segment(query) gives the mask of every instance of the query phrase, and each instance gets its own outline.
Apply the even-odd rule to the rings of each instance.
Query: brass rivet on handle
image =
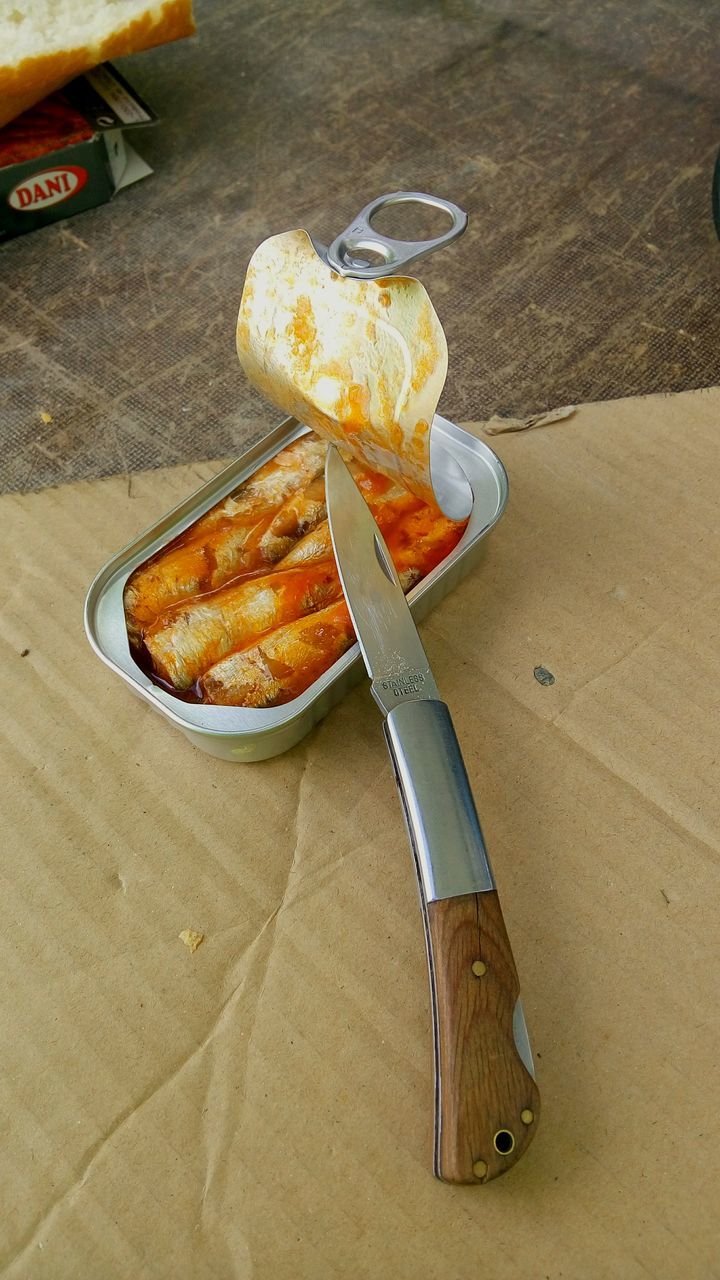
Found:
[[[477,977],[483,977],[487,971],[487,966],[483,961],[478,959],[473,962],[471,967],[473,974]]]
[[[482,1160],[478,1160],[474,1162],[472,1170],[475,1177],[479,1179],[485,1177],[488,1171],[488,1167],[485,1161]]]
[[[533,1123],[534,1119],[534,1114],[532,1110],[528,1108],[522,1110],[520,1116],[521,1120],[525,1125],[529,1125]]]

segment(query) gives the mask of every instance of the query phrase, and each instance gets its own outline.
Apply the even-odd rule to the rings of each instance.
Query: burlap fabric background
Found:
[[[565,402],[706,385],[720,380],[720,324],[716,299],[719,252],[709,208],[713,162],[719,146],[718,20],[709,0],[627,6],[621,0],[483,4],[476,0],[283,1],[195,0],[200,37],[125,60],[120,67],[163,119],[135,142],[156,174],[100,209],[0,247],[0,487],[15,489],[231,454],[272,425],[277,416],[246,389],[234,353],[234,323],[247,256],[264,235],[301,224],[330,238],[370,196],[399,187],[431,189],[463,203],[471,213],[470,229],[461,243],[426,263],[421,271],[447,330],[451,359],[443,408],[458,420],[532,411]]]

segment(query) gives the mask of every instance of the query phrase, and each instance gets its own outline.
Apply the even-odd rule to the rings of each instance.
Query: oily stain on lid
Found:
[[[357,460],[394,478],[426,501],[434,499],[430,473],[429,430],[447,369],[447,348],[443,330],[422,284],[408,277],[388,277],[372,282],[337,275],[319,258],[306,231],[294,231],[272,237],[259,246],[249,264],[237,327],[238,355],[248,377],[266,398],[336,443],[343,444]]]

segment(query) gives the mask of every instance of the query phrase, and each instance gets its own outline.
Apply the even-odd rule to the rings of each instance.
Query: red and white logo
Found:
[[[20,211],[34,211],[65,201],[81,190],[88,180],[88,171],[80,166],[64,166],[57,168],[40,171],[18,183],[6,198],[11,208]]]

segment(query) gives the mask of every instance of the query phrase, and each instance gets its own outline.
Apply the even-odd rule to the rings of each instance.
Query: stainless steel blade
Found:
[[[386,715],[402,702],[423,699],[439,699],[439,693],[387,547],[374,518],[336,447],[329,446],[326,464],[326,494],[329,525],[340,578],[368,673],[374,698]]]

